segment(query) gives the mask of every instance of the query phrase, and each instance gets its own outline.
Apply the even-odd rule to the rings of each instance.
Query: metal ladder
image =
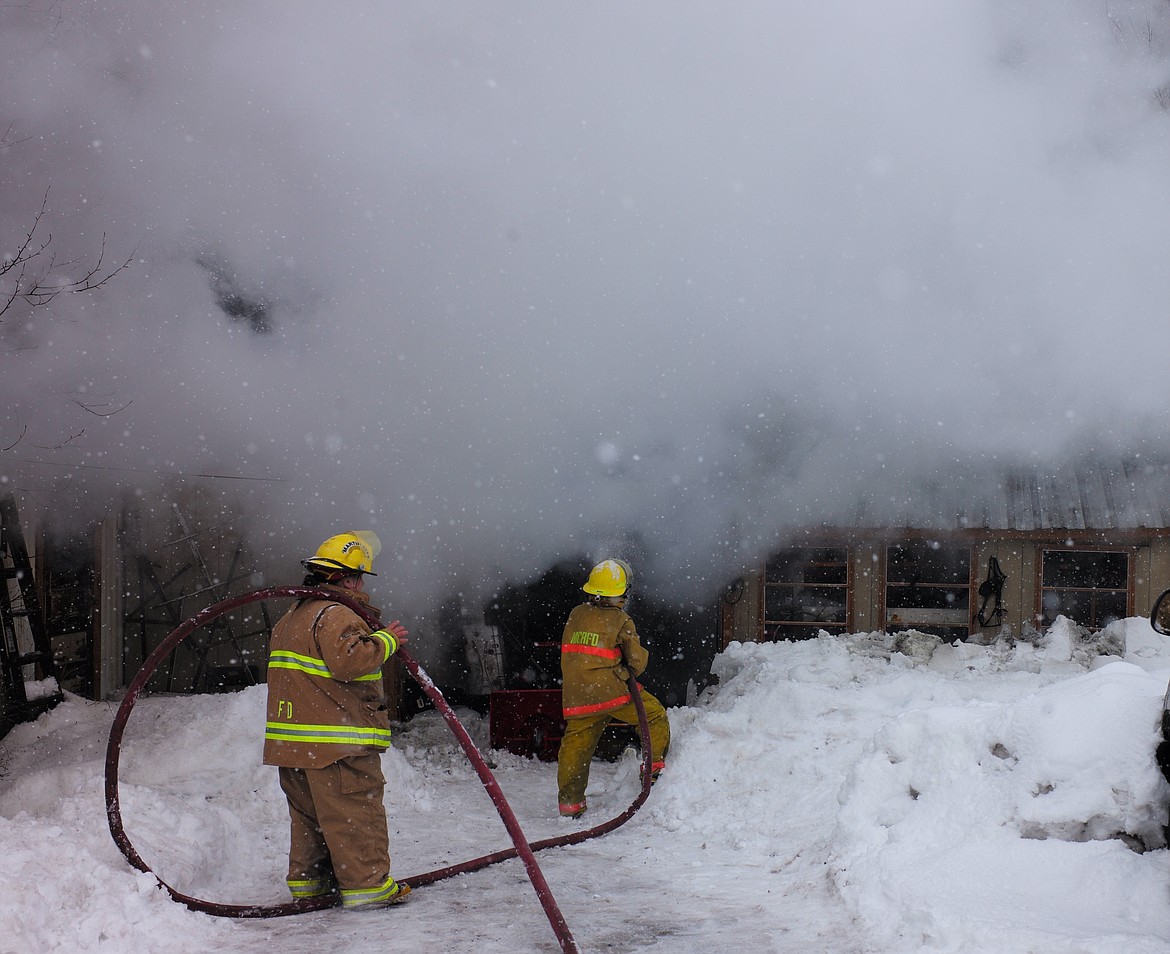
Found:
[[[6,734],[15,724],[33,719],[62,701],[63,695],[58,684],[51,692],[30,698],[26,686],[25,667],[33,665],[36,678],[57,680],[57,667],[41,608],[14,497],[10,495],[0,498],[0,639],[0,687],[3,703],[0,713],[0,736]],[[17,625],[17,620],[23,620],[31,637],[31,649],[26,636],[23,647]]]

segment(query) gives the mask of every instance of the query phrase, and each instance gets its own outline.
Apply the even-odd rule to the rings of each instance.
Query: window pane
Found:
[[[887,591],[887,608],[916,608],[965,609],[969,601],[969,589],[965,587],[961,590],[934,586],[888,586]]]
[[[1116,590],[1060,590],[1046,589],[1043,594],[1043,617],[1046,624],[1052,624],[1058,616],[1063,615],[1081,625],[1094,629],[1099,629],[1116,620],[1125,618],[1128,608],[1127,593]]]
[[[765,619],[770,620],[792,620],[798,618],[799,610],[799,602],[790,588],[770,586],[765,589]]]
[[[793,588],[776,586],[766,588],[765,605],[765,616],[768,621],[795,621],[844,622],[846,613],[846,592],[844,588],[816,587]]]
[[[1115,592],[1097,593],[1095,618],[1092,625],[1096,627],[1103,627],[1116,620],[1125,618],[1127,614],[1127,593]]]
[[[970,578],[970,557],[968,548],[947,546],[928,541],[896,545],[887,548],[887,580],[891,583],[913,584],[918,583],[948,583],[968,586]]]
[[[837,624],[801,624],[785,625],[769,624],[764,627],[764,639],[771,642],[787,640],[798,640],[815,638],[822,630],[831,634],[839,634],[844,632],[844,626]]]
[[[820,583],[840,585],[846,585],[848,568],[845,563],[833,565],[808,565],[805,569],[803,583]]]
[[[1045,550],[1043,554],[1043,587],[1070,587],[1123,589],[1127,587],[1128,555],[1123,552]]]
[[[843,548],[790,548],[775,554],[768,562],[766,568],[766,583],[781,583],[830,582],[843,584],[847,583],[847,551]]]
[[[1043,611],[1043,618],[1046,625],[1053,623],[1058,616],[1063,615],[1074,620],[1081,620],[1088,626],[1087,611],[1088,593],[1080,593],[1073,591],[1046,590],[1042,595]]]

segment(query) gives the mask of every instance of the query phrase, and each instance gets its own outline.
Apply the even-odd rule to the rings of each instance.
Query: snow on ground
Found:
[[[1170,855],[1162,840],[1170,793],[1154,762],[1162,700],[1170,673],[1170,646],[1143,621],[1130,618],[1091,642],[1063,619],[1038,641],[978,646],[874,633],[782,644],[732,644],[714,663],[719,682],[692,706],[670,710],[674,739],[667,770],[634,820],[605,837],[539,854],[539,863],[581,951],[638,952],[1068,952],[1170,952]],[[407,905],[374,913],[327,911],[279,919],[231,920],[189,911],[128,865],[107,831],[103,787],[106,741],[116,705],[73,698],[0,742],[0,828],[7,878],[0,918],[0,954],[47,952],[248,952],[382,954],[387,951],[556,952],[560,947],[518,860],[421,888]],[[226,695],[142,699],[129,717],[119,773],[123,816],[132,843],[158,875],[188,895],[226,903],[282,902],[287,817],[274,770],[260,765],[264,688]],[[403,878],[509,846],[509,838],[478,778],[437,713],[404,724],[384,760],[395,874]],[[555,814],[555,766],[489,751],[498,779],[530,841],[593,824],[620,812],[637,794],[637,759],[631,751],[616,763],[595,761],[585,819],[565,822]],[[462,709],[460,715],[485,753],[487,721]]]

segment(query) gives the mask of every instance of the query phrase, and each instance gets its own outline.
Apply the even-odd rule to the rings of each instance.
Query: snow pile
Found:
[[[1092,637],[1063,620],[1030,641],[946,645],[931,637],[859,634],[784,644],[733,644],[715,660],[720,682],[691,706],[670,710],[674,739],[667,770],[639,815],[622,829],[574,848],[542,853],[539,860],[581,950],[685,952],[752,946],[760,950],[1024,952],[1034,950],[1123,952],[1170,951],[1170,863],[1163,837],[1170,791],[1153,762],[1162,698],[1170,672],[1170,647],[1141,620],[1126,620]],[[518,863],[512,862],[422,889],[407,908],[369,919],[335,911],[271,921],[228,921],[186,911],[125,863],[106,830],[101,775],[113,706],[70,699],[2,741],[0,825],[11,880],[0,930],[0,954],[53,951],[315,951],[328,939],[355,954],[384,950],[389,930],[400,946],[458,951],[555,951],[557,945]],[[168,883],[208,901],[269,903],[284,900],[285,808],[273,771],[260,765],[264,689],[259,687],[230,695],[143,699],[129,721],[119,775],[126,830],[142,856]],[[436,713],[424,713],[397,731],[395,747],[384,759],[395,874],[406,877],[505,847],[508,839],[474,773]],[[531,840],[609,818],[630,803],[638,786],[636,756],[594,764],[586,819],[568,823],[555,815],[555,766],[495,751],[494,771]],[[486,720],[461,712],[475,739],[485,749]]]

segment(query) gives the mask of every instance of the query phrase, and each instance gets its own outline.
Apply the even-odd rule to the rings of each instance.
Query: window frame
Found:
[[[882,573],[880,595],[880,617],[887,632],[899,632],[911,629],[936,635],[948,640],[955,639],[966,641],[972,636],[976,588],[974,560],[976,549],[972,542],[936,537],[920,537],[888,540],[881,545]],[[891,579],[890,549],[910,549],[916,547],[925,547],[966,552],[967,575],[966,584],[948,580],[944,581]],[[929,592],[945,593],[960,590],[966,595],[964,607],[940,608],[921,606],[891,605],[891,587],[900,588],[918,587]],[[962,622],[958,621],[962,612]]]
[[[1090,594],[1091,620],[1078,619],[1065,612],[1059,612],[1055,615],[1064,615],[1091,632],[1096,632],[1105,627],[1098,620],[1097,593],[1123,594],[1126,608],[1119,618],[1123,619],[1134,614],[1135,582],[1135,563],[1137,548],[1132,546],[1063,546],[1042,544],[1037,547],[1036,581],[1035,592],[1036,605],[1034,617],[1038,626],[1046,628],[1053,624],[1055,616],[1049,621],[1044,599],[1049,592]],[[1062,554],[1101,553],[1119,554],[1125,556],[1125,580],[1123,587],[1065,586],[1049,586],[1045,584],[1045,570],[1047,563],[1047,556],[1050,552]]]
[[[844,635],[851,631],[853,616],[853,569],[852,548],[846,545],[803,545],[783,547],[774,551],[761,563],[758,614],[759,625],[758,639],[763,642],[777,642],[815,638],[822,630],[832,635]],[[798,620],[769,617],[770,595],[785,590],[795,591],[802,587],[840,591],[843,596],[844,617],[841,621]],[[800,582],[772,582],[769,569],[776,564],[782,555],[802,552],[807,554],[838,553],[841,559],[823,560],[809,559],[800,564],[806,572],[810,568],[830,569],[839,568],[844,571],[844,582],[806,581],[802,578],[807,574],[802,571]],[[796,603],[795,593],[789,603]]]

